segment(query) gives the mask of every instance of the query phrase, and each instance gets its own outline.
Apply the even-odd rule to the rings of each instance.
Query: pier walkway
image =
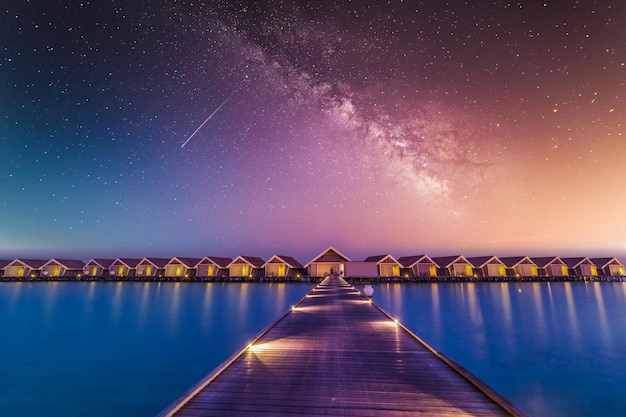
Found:
[[[160,416],[266,416],[270,415],[347,416],[526,416],[523,412],[447,357],[435,351],[339,277],[326,278],[289,312],[265,330],[258,338],[211,373],[158,415]]]

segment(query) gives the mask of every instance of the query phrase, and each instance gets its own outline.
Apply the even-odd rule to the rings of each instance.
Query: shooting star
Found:
[[[235,93],[233,92],[221,105],[216,108],[200,126],[193,132],[181,146],[181,148],[184,148],[185,146],[194,136],[215,114],[226,104]]]

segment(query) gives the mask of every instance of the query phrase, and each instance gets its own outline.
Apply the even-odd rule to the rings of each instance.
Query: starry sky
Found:
[[[3,3],[0,14],[0,258],[57,257],[189,256],[292,255],[305,264],[330,244],[355,260],[374,254],[489,255],[626,256],[626,3],[621,1],[370,1],[315,2],[311,1],[67,1],[22,0]]]

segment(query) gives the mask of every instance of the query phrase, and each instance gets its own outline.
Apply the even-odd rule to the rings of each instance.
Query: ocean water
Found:
[[[153,416],[281,315],[310,290],[312,284],[226,283],[117,283],[36,282],[30,283],[0,283],[0,416]],[[456,360],[532,416],[626,416],[626,371],[626,283],[490,283],[376,284],[373,300],[426,340],[429,344]]]
[[[430,345],[454,359],[529,414],[536,417],[571,416],[626,416],[626,283],[542,282],[538,283],[486,283],[384,284],[375,287],[374,301],[426,340]]]
[[[153,416],[243,346],[257,334],[287,311],[312,288],[312,284],[240,283],[150,283],[129,282],[117,283],[34,282],[30,283],[0,283],[0,416],[22,417],[31,416],[95,417],[104,416]]]

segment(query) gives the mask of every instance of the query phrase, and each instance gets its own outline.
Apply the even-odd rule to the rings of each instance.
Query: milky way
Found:
[[[267,257],[280,252],[306,261],[330,244],[355,258],[379,253],[449,255],[626,255],[626,172],[620,168],[626,158],[624,88],[626,76],[626,7],[619,2],[468,2],[456,5],[434,1],[342,2],[321,6],[311,2],[105,2],[74,3],[33,1],[7,5],[2,12],[2,39],[6,39],[0,62],[0,172],[2,199],[0,206],[0,257],[184,256],[248,254]]]

